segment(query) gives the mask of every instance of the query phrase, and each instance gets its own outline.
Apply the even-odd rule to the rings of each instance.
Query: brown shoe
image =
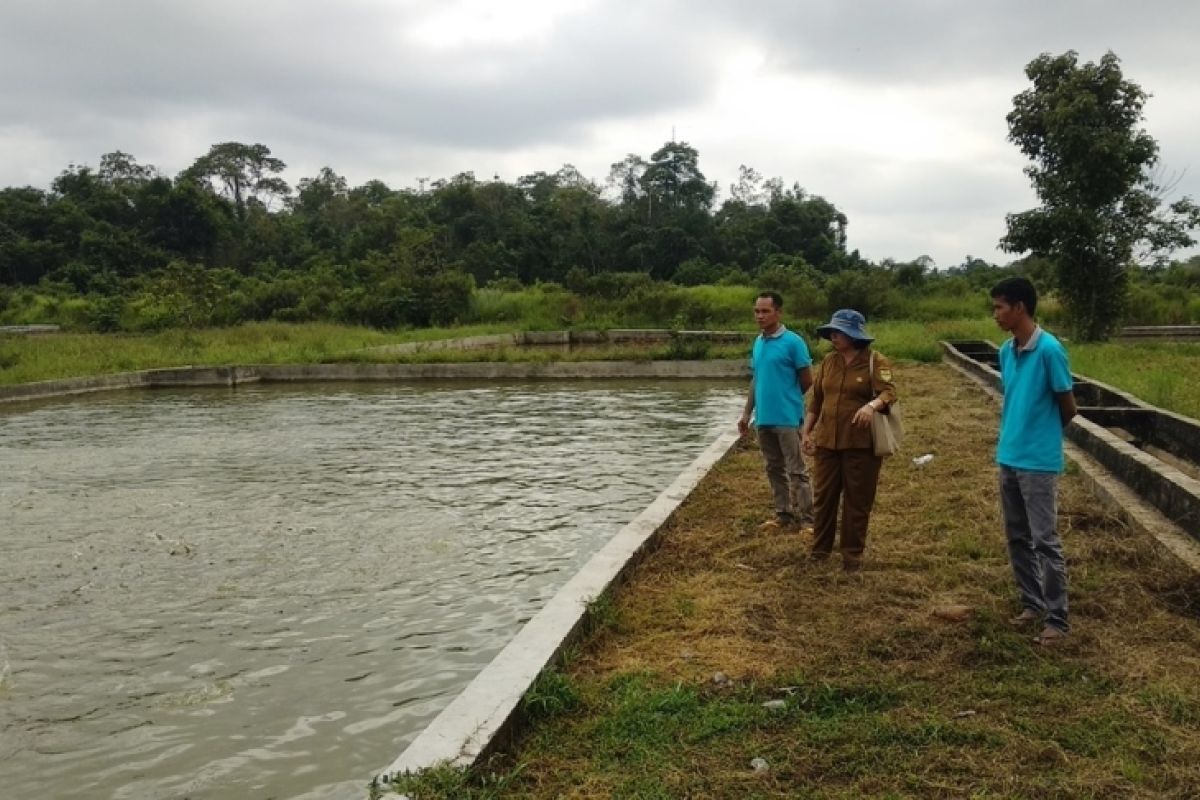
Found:
[[[858,573],[862,571],[862,562],[861,558],[850,558],[843,556],[842,563],[842,568],[845,573]]]

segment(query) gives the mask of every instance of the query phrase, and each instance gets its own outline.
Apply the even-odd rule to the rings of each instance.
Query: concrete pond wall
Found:
[[[477,362],[413,364],[313,364],[189,367],[158,369],[91,377],[45,381],[0,387],[0,403],[35,400],[104,391],[182,387],[225,386],[262,382],[471,380],[542,380],[631,379],[749,379],[747,363],[740,359],[685,361]]]
[[[717,344],[749,344],[757,334],[753,332],[733,331],[700,331],[657,329],[611,329],[604,331],[569,330],[551,331],[530,331],[378,346],[367,349],[363,352],[396,354],[518,347],[526,348],[543,347],[557,347],[565,349],[581,345],[668,344],[674,341],[691,343],[698,342]]]

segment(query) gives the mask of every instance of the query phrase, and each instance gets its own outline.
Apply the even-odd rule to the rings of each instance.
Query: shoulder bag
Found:
[[[888,405],[886,414],[878,410],[871,417],[871,433],[875,456],[887,457],[896,453],[900,448],[903,437],[903,426],[901,412],[898,401]],[[874,352],[872,349],[869,361],[870,379],[872,383],[872,399],[878,395],[874,391]]]

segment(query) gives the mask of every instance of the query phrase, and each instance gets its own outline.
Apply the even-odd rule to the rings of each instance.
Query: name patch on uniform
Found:
[[[886,382],[892,382],[892,374],[890,369],[883,368],[879,371],[880,379]]]

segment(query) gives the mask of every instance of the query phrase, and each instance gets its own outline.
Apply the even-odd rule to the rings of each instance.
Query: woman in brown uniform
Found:
[[[818,366],[802,432],[803,450],[813,458],[813,479],[815,526],[812,558],[825,559],[831,554],[836,534],[839,499],[842,506],[840,546],[844,570],[853,572],[861,569],[869,521],[883,459],[874,454],[871,436],[871,419],[875,413],[888,413],[889,406],[897,400],[890,363],[881,353],[871,353],[871,337],[864,331],[865,318],[855,309],[836,310],[829,323],[816,329],[819,335],[830,340],[834,348]]]

